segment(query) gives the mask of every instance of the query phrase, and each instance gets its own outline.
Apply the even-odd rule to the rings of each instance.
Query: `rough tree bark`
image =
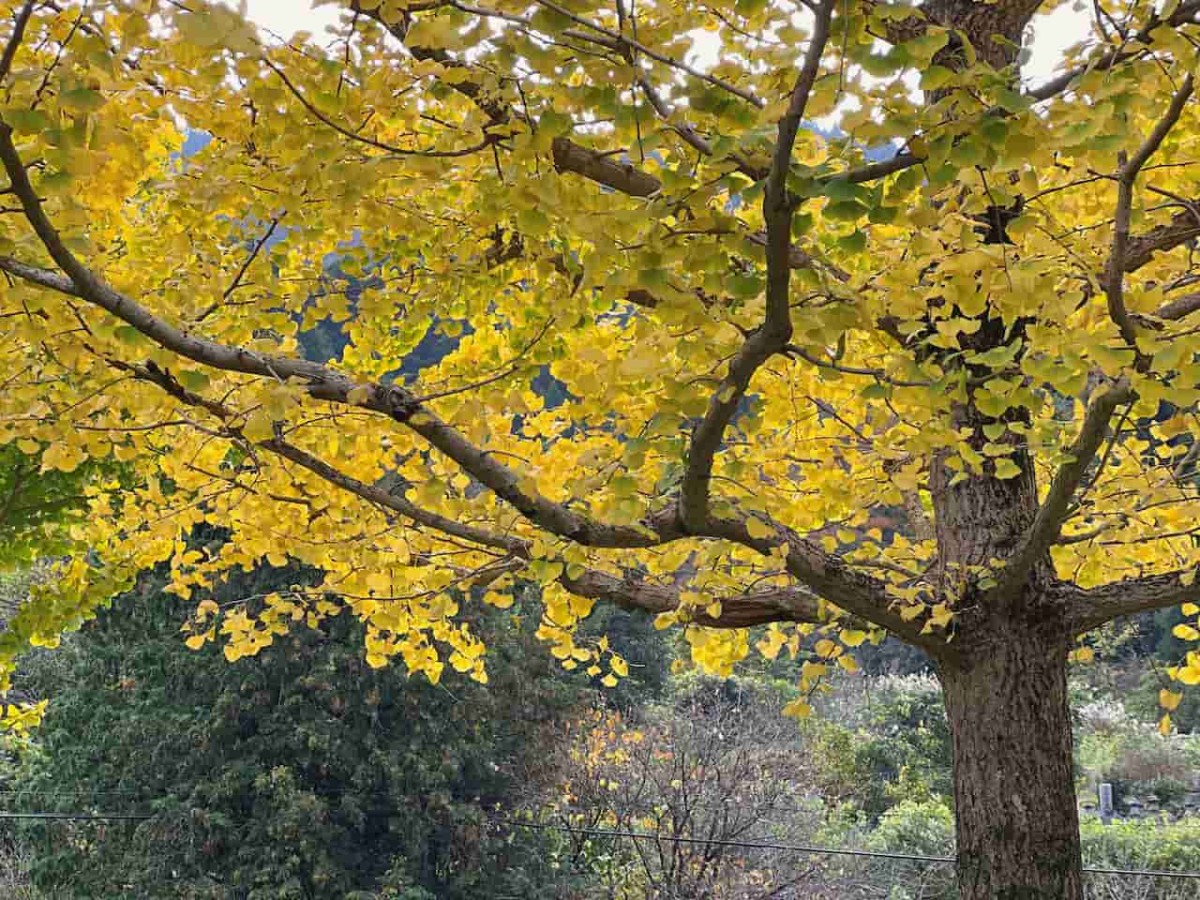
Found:
[[[1016,583],[1004,581],[986,592],[970,588],[960,602],[961,622],[953,642],[943,651],[933,651],[952,737],[958,885],[962,900],[1076,900],[1082,897],[1079,825],[1073,775],[1072,739],[1066,687],[1067,660],[1075,633],[1068,616],[1067,587],[1056,579],[1045,548],[1040,546]],[[1018,566],[1027,537],[1035,533],[1039,509],[1031,462],[1025,457],[1021,476],[1002,482],[987,478],[970,478],[952,487],[936,465],[932,485],[940,543],[951,576],[956,565],[978,565],[990,558],[1006,558]]]
[[[1013,456],[1021,475],[1007,480],[974,476],[956,484],[939,458],[932,465],[930,484],[943,584],[952,584],[958,572],[1000,558],[1008,562],[996,589],[971,588],[959,602],[961,622],[956,638],[959,646],[935,659],[952,738],[957,874],[960,900],[1082,900],[1082,865],[1065,666],[1073,637],[1047,548],[1062,526],[1056,509],[1040,504],[1034,468],[1030,455],[1018,446]],[[1040,0],[1017,0],[995,4],[934,0],[924,6],[930,20],[958,29],[993,67],[1019,73],[1016,50]],[[952,414],[978,451],[986,442],[984,428],[999,421],[983,414],[969,396]],[[1005,226],[1021,209],[990,206],[979,219],[978,230],[985,244],[1010,243]],[[1004,346],[1026,327],[1020,321],[1012,331],[986,313],[971,343],[981,350]],[[958,41],[951,40],[934,61],[955,70],[967,62]],[[1115,405],[1105,404],[1099,411],[1099,438]],[[1065,487],[1069,497],[1083,472],[1071,471]],[[936,102],[941,95],[927,92],[927,101]],[[1024,411],[1015,413],[1026,424]]]
[[[1001,632],[954,663],[941,663],[938,668],[952,738],[959,888],[962,900],[1071,900],[1082,896],[1079,825],[1073,776],[1072,741],[1066,686],[1066,668],[1069,639],[1060,628],[1052,626],[1037,633]]]

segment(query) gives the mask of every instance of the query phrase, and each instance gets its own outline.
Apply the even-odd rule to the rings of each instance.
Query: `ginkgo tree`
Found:
[[[445,665],[485,681],[485,648],[460,615],[462,603],[510,604],[515,583],[540,583],[545,607],[539,633],[563,664],[617,680],[626,662],[575,629],[599,601],[647,611],[684,632],[696,664],[723,673],[752,652],[802,654],[805,693],[837,667],[853,669],[853,647],[889,633],[927,653],[940,677],[953,735],[959,883],[963,898],[1079,898],[1083,889],[1065,672],[1085,633],[1118,616],[1177,604],[1196,617],[1200,370],[1193,347],[1200,307],[1200,106],[1194,100],[1200,3],[1098,0],[1052,81],[1034,85],[1021,75],[1029,24],[1056,2],[935,0],[913,5],[862,0],[354,0],[331,35],[263,36],[235,10],[200,0],[7,0],[0,70],[0,268],[8,278],[0,293],[0,441],[20,441],[54,471],[109,457],[121,463],[122,481],[92,483],[77,553],[14,619],[0,642],[6,664],[27,644],[52,644],[146,565],[169,559],[175,591],[196,601],[188,642],[223,641],[231,660],[344,609],[367,624],[366,659],[438,679]],[[205,590],[223,571],[261,558],[309,562],[325,572],[323,585],[220,608]],[[305,359],[299,337],[321,323],[339,327],[346,347],[332,360]],[[432,334],[450,349],[415,377],[399,376],[404,361]],[[226,527],[233,539],[208,556],[185,540],[200,521]],[[1166,709],[1200,676],[1200,652],[1171,670]],[[180,153],[188,128],[211,137],[203,151]],[[875,527],[886,508],[898,527]]]

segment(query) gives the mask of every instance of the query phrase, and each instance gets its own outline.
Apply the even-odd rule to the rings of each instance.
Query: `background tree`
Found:
[[[612,897],[654,900],[781,900],[812,895],[813,861],[799,854],[735,846],[740,841],[752,844],[774,835],[791,836],[817,818],[818,804],[803,805],[802,785],[811,783],[812,775],[798,731],[778,715],[780,696],[764,684],[684,678],[666,703],[639,708],[635,717],[600,708],[575,723],[571,742],[565,742],[549,774],[560,782],[542,794],[539,813],[551,827],[565,827],[579,857],[608,855],[616,862],[607,873],[615,883]],[[604,836],[612,831],[659,836],[646,840]]]
[[[149,814],[145,822],[29,822],[19,841],[35,883],[50,897],[315,897],[484,898],[570,895],[580,881],[552,833],[505,829],[491,819],[498,805],[544,768],[544,751],[591,699],[582,679],[556,678],[552,659],[532,651],[532,629],[519,630],[511,614],[486,609],[472,619],[498,655],[493,691],[460,677],[438,686],[367,666],[358,647],[362,624],[347,615],[332,616],[318,629],[301,629],[261,653],[230,665],[214,645],[195,653],[182,646],[178,629],[190,605],[161,591],[165,577],[151,572],[58,652],[31,659],[21,678],[24,687],[55,697],[50,712],[13,774],[16,791],[7,804],[38,811]],[[250,603],[267,591],[313,581],[314,572],[262,567],[250,573],[232,572],[212,595],[221,604]]]
[[[52,468],[42,469],[41,448],[30,441],[23,450],[16,442],[0,446],[0,572],[28,566],[40,558],[63,554],[74,548],[69,531],[87,504],[86,492],[89,481],[103,476],[105,467],[91,464],[66,472]],[[3,617],[16,610],[5,608]]]
[[[75,558],[0,639],[3,656],[79,622],[139,568],[169,557],[174,591],[186,594],[234,565],[291,555],[326,572],[320,591],[276,593],[256,617],[199,600],[192,643],[223,637],[231,660],[266,647],[296,621],[319,622],[331,591],[364,622],[367,663],[400,662],[436,682],[446,664],[485,680],[484,644],[462,618],[453,587],[503,607],[515,573],[542,583],[547,609],[539,634],[563,663],[616,682],[628,665],[608,644],[575,633],[598,600],[649,610],[684,629],[694,660],[720,674],[751,652],[745,626],[771,624],[762,653],[808,652],[800,687],[810,691],[866,637],[886,630],[930,656],[940,674],[953,744],[959,889],[964,897],[1079,897],[1080,844],[1071,770],[1065,665],[1078,636],[1117,616],[1196,600],[1193,312],[1200,308],[1190,244],[1197,236],[1196,3],[1096,5],[1096,21],[1047,84],[1025,84],[1019,66],[1038,0],[778,3],[408,2],[356,0],[333,39],[266,44],[235,11],[201,2],[95,2],[80,8],[31,0],[8,8],[0,160],[7,175],[0,338],[14,364],[1,396],[4,432],[44,442],[51,469],[115,455],[137,471],[136,485],[92,497],[87,521],[96,556]],[[341,324],[348,342],[337,360],[302,357],[296,335],[325,318]],[[400,361],[433,331],[459,340],[437,364],[397,378]],[[322,287],[331,251],[345,273],[377,275],[355,300]],[[179,539],[204,518],[228,526],[235,539],[209,554]],[[179,120],[213,137],[202,152],[181,160]],[[1200,682],[1200,653],[1190,652],[1173,678]],[[881,508],[906,510],[903,530],[872,524]],[[804,125],[831,115],[841,131],[827,138]],[[553,378],[564,402],[549,404],[535,386]]]

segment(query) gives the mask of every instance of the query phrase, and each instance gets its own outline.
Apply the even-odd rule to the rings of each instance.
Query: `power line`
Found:
[[[563,831],[588,836],[619,837],[641,840],[661,841],[682,844],[692,844],[778,851],[802,852],[826,855],[837,855],[941,863],[952,863],[956,861],[951,857],[938,857],[860,850],[821,847],[728,839],[705,838],[665,835],[660,833],[627,831],[616,829],[578,828],[561,824],[525,822],[509,819],[494,819],[500,823],[525,828]]]
[[[586,836],[620,838],[682,844],[725,847],[818,855],[890,860],[942,865],[956,863],[955,857],[921,855],[757,841],[710,838],[700,838],[616,829],[580,828],[562,824],[529,822],[499,817],[490,817],[495,823],[536,830],[551,830]],[[0,811],[0,820],[143,821],[153,819],[152,815],[140,814],[66,812],[20,812]],[[1156,870],[1139,870],[1084,866],[1082,870],[1085,874],[1200,880],[1200,872],[1187,872]]]
[[[767,842],[696,838],[612,829],[581,828],[551,823],[537,823],[508,819],[495,819],[502,823],[525,828],[555,830],[591,836],[622,837],[638,840],[662,841],[671,843],[734,847],[746,849],[760,849],[764,850],[898,860],[938,864],[955,863],[955,857],[930,856],[850,849],[784,844]],[[1131,870],[1084,866],[1083,872],[1091,874],[1193,879],[1200,879],[1200,872],[1184,872],[1153,870]]]
[[[0,820],[8,819],[21,820],[67,820],[90,821],[108,821],[133,820],[142,821],[150,819],[154,816],[143,814],[100,813],[66,812],[62,813],[52,812],[22,812],[0,811]]]

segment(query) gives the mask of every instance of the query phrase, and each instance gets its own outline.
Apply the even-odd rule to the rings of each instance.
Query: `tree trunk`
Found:
[[[1067,697],[1066,660],[1069,644],[1065,639],[1045,639],[1032,630],[994,633],[988,642],[972,647],[963,662],[942,665],[939,672],[952,737],[959,887],[962,900],[1079,900],[1082,896],[1079,826],[1073,775],[1072,737]]]

